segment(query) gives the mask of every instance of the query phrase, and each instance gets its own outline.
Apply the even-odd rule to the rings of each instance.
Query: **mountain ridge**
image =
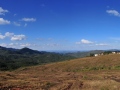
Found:
[[[25,47],[26,48],[18,49],[11,48],[1,47],[0,45],[0,70],[14,70],[19,68],[22,67],[28,66],[41,65],[49,63],[64,61],[73,59],[86,57],[90,57],[91,53],[93,54],[98,53],[104,52],[103,50],[99,50],[84,52],[80,52],[68,53],[64,54],[66,53],[59,53],[51,52],[41,51],[33,50],[29,48]],[[107,51],[106,54],[108,53]]]
[[[50,52],[40,51],[34,50],[27,48],[18,49],[16,50],[3,47],[0,47],[0,70],[14,70],[21,67],[30,66],[39,65],[48,63],[61,61],[68,60],[75,58],[76,57],[69,56],[71,55],[67,55],[56,53]]]

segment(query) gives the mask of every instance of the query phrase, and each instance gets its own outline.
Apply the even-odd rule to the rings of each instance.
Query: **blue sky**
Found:
[[[15,48],[19,48],[28,47],[32,49],[39,50],[43,50],[47,51],[54,50],[84,50],[115,49],[120,49],[120,7],[119,9],[120,4],[120,0],[0,0],[0,45],[2,46]]]

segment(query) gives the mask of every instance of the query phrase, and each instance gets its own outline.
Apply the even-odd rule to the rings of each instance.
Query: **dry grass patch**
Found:
[[[85,89],[83,90],[120,90],[120,83],[116,82],[112,80],[95,80],[91,81],[85,81],[85,83],[83,84],[85,84],[83,88]]]
[[[95,57],[90,57],[79,59],[72,60],[68,61],[54,63],[43,65],[28,67],[21,68],[17,70],[10,72],[0,72],[0,90],[5,90],[5,89],[2,88],[7,88],[6,90],[8,90],[14,88],[20,88],[17,90],[120,90],[120,68],[119,70],[120,62],[120,55],[107,55],[103,56]]]

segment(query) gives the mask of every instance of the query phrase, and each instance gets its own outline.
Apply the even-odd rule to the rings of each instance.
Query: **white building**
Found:
[[[95,57],[99,56],[99,54],[94,54]]]
[[[112,54],[116,54],[116,52],[112,52]]]

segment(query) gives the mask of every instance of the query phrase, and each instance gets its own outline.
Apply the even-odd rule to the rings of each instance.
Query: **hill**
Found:
[[[21,49],[17,49],[11,48],[1,47],[0,45],[0,70],[13,70],[18,69],[18,68],[27,66],[40,65],[49,63],[62,61],[78,58],[88,57],[92,55],[92,56],[97,53],[97,54],[101,53],[108,54],[112,52],[114,50],[110,51],[97,50],[89,51],[78,52],[68,53],[61,53],[49,52],[41,51],[33,50],[29,48],[25,48],[27,47]]]
[[[26,47],[24,48],[23,48],[17,51],[18,54],[41,54],[42,52],[35,50],[30,49]],[[45,53],[45,52],[44,51],[44,53]]]
[[[81,51],[70,53],[66,53],[69,55],[77,58],[81,58],[86,57],[91,55],[89,54],[99,54],[105,52],[105,50],[92,50],[90,51],[83,51],[79,52]]]
[[[89,57],[77,59],[73,59],[73,60],[59,62],[42,65],[27,67],[21,68],[17,70],[11,72],[5,71],[7,72],[0,72],[0,89],[3,90],[7,90],[11,89],[18,90],[120,90],[120,55],[118,54],[113,54],[109,55],[105,55],[96,57]]]
[[[75,58],[75,57],[68,55],[56,53],[41,51],[33,50],[28,48],[16,49],[1,47],[0,48],[0,70],[14,70],[21,67],[28,66],[39,65],[48,63],[61,61],[68,60]]]

